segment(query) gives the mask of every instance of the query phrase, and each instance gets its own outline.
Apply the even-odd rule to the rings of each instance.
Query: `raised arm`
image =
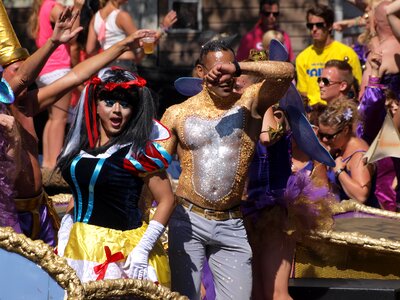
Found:
[[[52,37],[48,41],[21,64],[16,75],[9,82],[10,85],[14,92],[15,96],[19,95],[25,88],[34,82],[50,56],[60,44],[67,43],[76,36],[83,28],[79,27],[74,30],[71,29],[75,21],[79,15],[79,11],[72,12],[71,8],[66,8],[61,13],[55,25]]]
[[[371,75],[369,76],[368,83],[361,98],[359,107],[358,108],[359,112],[362,117],[362,121],[357,126],[357,135],[362,138],[369,144],[374,140],[382,125],[386,115],[385,101],[386,97],[383,88],[379,83],[381,78],[379,70],[382,62],[382,53],[371,52],[368,57],[368,64],[371,70]]]
[[[170,10],[165,16],[161,22],[160,23],[159,29],[157,33],[157,38],[159,38],[164,34],[178,21],[177,14],[174,10]]]
[[[94,14],[90,21],[89,28],[86,43],[86,53],[90,56],[96,54],[99,47],[99,44],[97,40],[97,35],[94,29],[94,22],[96,14],[95,16]]]
[[[264,79],[260,86],[258,96],[254,100],[252,109],[256,110],[261,117],[269,107],[280,100],[287,90],[294,77],[294,68],[291,63],[275,61],[259,61],[257,62],[239,62],[241,73],[263,78]],[[213,67],[207,74],[205,78],[208,85],[213,85],[218,83],[229,82],[237,71],[237,67],[233,62],[228,64],[219,64]]]
[[[124,11],[120,11],[117,16],[116,21],[117,26],[121,28],[125,33],[127,35],[129,35],[137,31],[137,27],[134,21],[130,15],[126,12]],[[134,56],[134,59],[136,63],[140,63],[141,61],[144,57],[145,56],[143,51],[135,51],[133,52]]]
[[[117,43],[105,51],[98,54],[78,64],[67,74],[53,83],[40,89],[29,92],[27,96],[30,101],[37,101],[37,106],[34,114],[45,109],[59,99],[66,93],[87,80],[94,74],[114,60],[127,50],[140,47],[140,39],[149,34],[154,34],[153,30],[142,29],[137,31],[123,40]]]
[[[391,3],[385,7],[385,9],[388,21],[396,38],[400,41],[400,0],[396,0]]]

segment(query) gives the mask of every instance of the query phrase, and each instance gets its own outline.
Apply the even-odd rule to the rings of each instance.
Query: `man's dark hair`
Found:
[[[198,60],[200,64],[203,64],[204,62],[204,58],[209,52],[226,51],[231,51],[235,57],[235,53],[233,49],[229,46],[227,44],[224,40],[212,40],[208,42],[201,47],[200,55]]]
[[[279,8],[279,0],[260,0],[259,5],[260,12],[263,8],[263,6],[267,4],[268,5],[272,5],[277,4]]]
[[[315,15],[315,16],[323,18],[328,28],[329,27],[334,23],[334,17],[335,19],[334,12],[330,7],[320,4],[314,6],[308,10],[306,16],[308,22],[308,19],[309,15]]]

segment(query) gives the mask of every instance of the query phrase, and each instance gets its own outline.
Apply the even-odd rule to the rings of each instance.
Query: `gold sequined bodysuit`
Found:
[[[167,126],[176,130],[175,140],[165,142],[164,146],[170,151],[178,145],[178,153],[180,157],[182,170],[176,194],[203,208],[218,210],[225,210],[239,205],[244,186],[247,167],[254,151],[256,135],[250,136],[247,124],[252,117],[250,112],[248,99],[254,97],[257,89],[256,85],[250,89],[238,100],[230,99],[231,103],[222,110],[215,107],[209,93],[205,90],[181,104],[170,107],[164,115],[162,121]],[[261,125],[261,119],[254,119],[249,123],[256,123],[259,132]],[[175,125],[169,126],[172,121]]]
[[[228,210],[239,205],[241,200],[249,164],[255,149],[255,144],[261,129],[262,117],[254,112],[254,100],[259,98],[260,90],[266,86],[261,82],[249,86],[242,95],[235,94],[223,99],[213,95],[205,88],[201,92],[182,103],[168,108],[161,121],[165,125],[171,130],[172,137],[168,140],[160,143],[171,154],[177,152],[180,160],[182,171],[176,191],[176,195],[183,198],[200,207],[219,211]],[[291,73],[283,80],[279,79],[270,90],[270,94],[277,102],[287,88],[291,80]]]

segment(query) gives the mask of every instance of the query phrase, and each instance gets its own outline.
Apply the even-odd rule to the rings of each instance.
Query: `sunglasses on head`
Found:
[[[343,81],[333,81],[325,77],[318,77],[317,81],[319,85],[322,82],[325,87],[327,87],[331,85],[340,83]]]
[[[279,16],[280,12],[275,12],[265,11],[261,11],[261,14],[267,17],[269,17],[271,14],[276,18]]]
[[[108,99],[103,99],[100,101],[104,101],[105,102],[105,106],[108,107],[113,107],[116,102],[118,102],[122,108],[127,108],[131,105],[130,104],[129,102],[124,100]]]
[[[344,130],[342,129],[340,129],[340,130],[332,134],[322,133],[323,132],[318,132],[318,136],[320,140],[323,140],[324,138],[329,141],[333,139],[340,133]]]
[[[309,30],[312,30],[315,25],[317,29],[322,29],[326,27],[325,23],[323,22],[319,22],[315,23],[307,23],[306,26]]]

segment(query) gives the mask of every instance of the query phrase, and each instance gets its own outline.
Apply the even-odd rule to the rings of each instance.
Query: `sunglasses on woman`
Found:
[[[307,23],[306,26],[309,30],[312,30],[315,25],[317,29],[322,29],[326,27],[324,22],[318,22],[316,23]]]
[[[322,82],[325,87],[327,87],[331,85],[340,83],[343,81],[333,81],[325,77],[318,77],[317,81],[319,85]]]
[[[343,131],[343,128],[338,131],[332,134],[331,134],[326,133],[318,132],[318,136],[320,140],[323,140],[324,138],[329,141],[333,139],[340,133]]]
[[[277,18],[279,16],[280,12],[275,12],[265,11],[261,11],[261,14],[265,16],[265,17],[269,17],[272,13],[273,17]]]

